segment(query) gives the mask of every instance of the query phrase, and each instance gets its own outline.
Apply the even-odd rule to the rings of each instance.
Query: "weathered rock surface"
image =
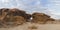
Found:
[[[44,24],[48,21],[54,21],[54,19],[50,18],[51,17],[43,13],[33,13],[32,16],[32,22]]]
[[[3,24],[3,26],[6,26],[10,24],[11,25],[19,25],[24,23],[29,20],[27,19],[30,19],[31,15],[26,13],[25,11],[20,10],[16,8],[10,9],[6,8],[2,8],[1,10],[0,8],[0,24]],[[12,23],[11,24],[11,22],[12,22]]]

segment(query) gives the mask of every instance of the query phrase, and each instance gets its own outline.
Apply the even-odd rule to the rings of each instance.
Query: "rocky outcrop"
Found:
[[[26,13],[26,12],[15,8],[11,9],[6,8],[2,8],[1,10],[0,8],[0,22],[1,20],[0,24],[4,24],[3,25],[3,26],[7,26],[7,25],[11,23],[9,22],[14,22],[11,24],[17,25],[18,24],[22,24],[26,22],[26,20],[27,22],[29,18],[30,20],[31,15]],[[3,22],[4,23],[2,23],[2,22]]]
[[[21,16],[25,18],[26,19],[27,22],[28,20],[27,19],[30,19],[31,17],[31,15],[26,13],[27,12],[14,8],[12,10],[11,8],[8,14],[9,15],[17,16]]]
[[[0,24],[3,24],[3,26],[12,25],[18,25],[26,23],[24,22],[29,22],[31,20],[31,22],[43,24],[47,23],[46,22],[54,21],[56,20],[50,17],[50,16],[43,13],[40,13],[36,12],[31,15],[32,14],[28,14],[24,11],[16,8],[10,9],[6,8],[2,8],[1,10],[0,8]],[[31,17],[32,19],[30,19]],[[12,22],[12,23],[11,24],[11,22]]]
[[[43,13],[36,13],[38,12],[32,14],[32,22],[37,23],[45,24],[47,21],[54,21],[54,19],[51,19],[50,16],[47,15]]]
[[[26,22],[26,18],[25,20],[24,17],[20,16],[14,16],[15,21],[14,21],[16,25],[18,25],[22,24]]]

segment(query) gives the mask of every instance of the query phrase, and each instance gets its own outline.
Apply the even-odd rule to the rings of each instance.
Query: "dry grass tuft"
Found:
[[[33,25],[34,26],[27,27],[30,29],[37,29],[37,26]]]

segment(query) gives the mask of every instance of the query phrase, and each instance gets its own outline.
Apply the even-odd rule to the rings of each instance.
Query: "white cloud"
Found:
[[[2,0],[3,2],[1,2],[0,7],[7,7],[11,8],[16,7],[20,9],[22,9],[26,11],[28,12],[26,13],[32,13],[37,11],[38,12],[42,12],[47,14],[50,15],[50,11],[51,11],[53,10],[48,11],[50,10],[47,10],[47,8],[42,6],[40,0],[13,0],[15,1],[11,0]],[[3,3],[5,2],[9,2],[7,3]],[[1,4],[2,4],[2,5],[1,6]]]
[[[0,0],[4,3],[8,3],[10,1],[8,0]]]

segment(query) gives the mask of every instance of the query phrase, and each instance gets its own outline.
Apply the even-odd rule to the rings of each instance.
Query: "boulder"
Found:
[[[51,20],[49,15],[47,15],[43,13],[40,13],[36,12],[32,14],[32,22],[37,23],[44,24],[48,21],[55,21],[53,19]]]
[[[10,9],[8,15],[19,16],[21,16],[25,18],[26,20],[27,22],[29,18],[30,20],[31,16],[31,15],[26,13],[25,11],[14,8],[12,9]]]
[[[6,9],[6,8],[5,9],[4,8],[0,10],[2,10],[2,16],[4,17],[4,20],[3,21],[5,21],[5,22],[13,22],[17,20],[14,20],[14,17],[17,17],[18,18],[18,15],[20,19],[18,19],[19,21],[20,19],[26,19],[24,21],[29,21],[30,18],[31,18],[31,14],[28,14],[25,11],[20,10],[16,8],[13,8],[13,9]],[[3,14],[7,13],[5,17],[3,16]],[[20,17],[23,17],[23,18],[20,18]],[[17,19],[15,18],[15,19]]]

